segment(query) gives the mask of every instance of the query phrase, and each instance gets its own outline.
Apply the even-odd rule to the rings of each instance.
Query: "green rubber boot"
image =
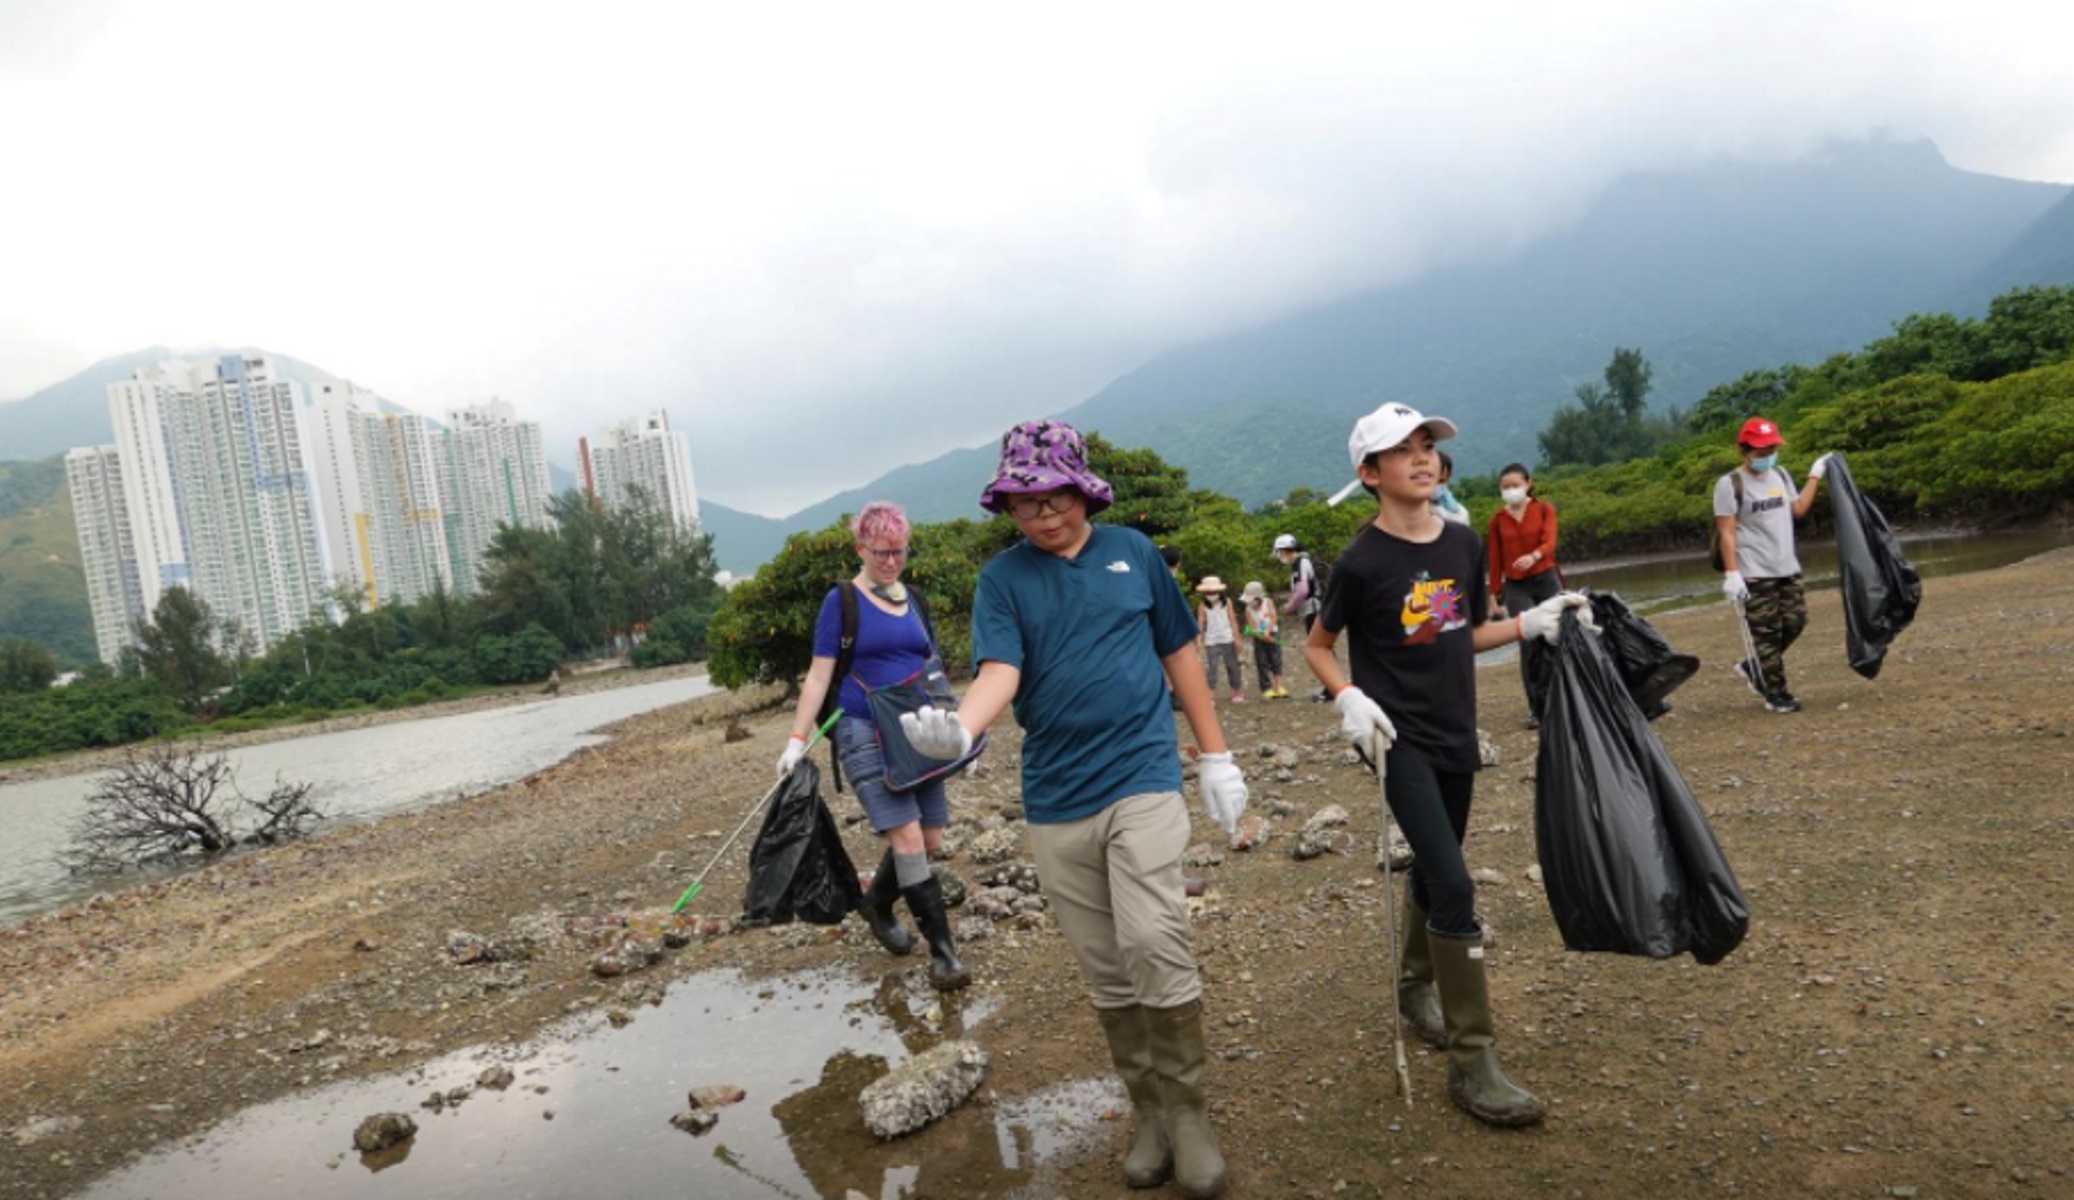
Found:
[[[1124,1084],[1134,1112],[1135,1136],[1123,1164],[1124,1182],[1132,1189],[1158,1187],[1173,1177],[1174,1155],[1168,1138],[1157,1073],[1153,1070],[1147,1009],[1134,1005],[1126,1007],[1095,1010],[1107,1038],[1115,1067]]]
[[[1399,1011],[1419,1040],[1435,1049],[1446,1049],[1448,1042],[1444,1017],[1436,988],[1427,925],[1428,914],[1411,897],[1408,883],[1406,889],[1397,992]]]
[[[1456,1105],[1485,1123],[1504,1128],[1536,1125],[1546,1118],[1546,1104],[1506,1076],[1493,1047],[1495,1043],[1481,936],[1461,940],[1429,932],[1429,941],[1448,1040],[1450,1097]]]
[[[1153,1067],[1158,1077],[1168,1135],[1174,1156],[1174,1181],[1181,1194],[1191,1200],[1207,1200],[1224,1192],[1227,1167],[1209,1123],[1201,1079],[1208,1054],[1199,1000],[1166,1009],[1146,1007]]]

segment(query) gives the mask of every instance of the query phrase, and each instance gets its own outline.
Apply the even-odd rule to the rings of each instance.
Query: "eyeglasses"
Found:
[[[1076,494],[1070,491],[1060,491],[1049,495],[1017,496],[1010,499],[1009,510],[1014,517],[1021,520],[1032,520],[1044,515],[1064,513],[1072,506]]]
[[[891,563],[903,561],[909,555],[909,548],[905,546],[882,548],[860,545],[860,549],[873,558],[882,562]]]

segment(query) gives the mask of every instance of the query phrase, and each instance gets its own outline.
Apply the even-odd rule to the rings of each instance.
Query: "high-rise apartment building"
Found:
[[[434,437],[430,423],[416,414],[383,412],[379,398],[347,381],[316,383],[308,413],[306,447],[316,485],[328,576],[360,589],[369,608],[394,601],[409,603],[443,585],[452,586]]]
[[[440,492],[445,504],[445,531],[453,584],[458,595],[471,595],[476,591],[484,553],[500,523],[545,529],[550,523],[548,500],[551,494],[541,429],[537,423],[517,421],[510,404],[494,399],[484,404],[450,410],[440,437]]]
[[[123,648],[131,644],[134,628],[146,616],[118,451],[113,445],[70,450],[65,461],[69,492],[73,505],[99,658],[114,666]]]
[[[262,651],[324,607],[327,580],[311,473],[305,465],[300,424],[301,387],[277,374],[267,359],[227,356],[207,367],[174,361],[137,371],[133,379],[109,385],[108,398],[116,436],[116,470],[98,474],[119,479],[137,588],[136,612],[148,616],[167,587],[186,586]],[[101,588],[95,608],[96,630],[129,629],[135,616],[117,614],[115,591]],[[80,538],[112,536],[108,522],[91,534],[83,514]]]
[[[682,528],[695,528],[699,514],[688,434],[669,429],[666,412],[658,408],[637,419],[626,420],[609,427],[594,441],[581,438],[579,448],[586,492],[609,509],[618,510],[626,504],[630,488],[639,487]]]

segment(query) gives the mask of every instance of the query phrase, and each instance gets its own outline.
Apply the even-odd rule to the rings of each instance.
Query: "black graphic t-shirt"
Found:
[[[1319,620],[1329,632],[1346,633],[1352,682],[1379,705],[1395,725],[1400,743],[1427,756],[1440,769],[1469,772],[1478,768],[1473,627],[1482,624],[1489,607],[1484,555],[1481,539],[1466,525],[1443,521],[1438,538],[1428,543],[1410,542],[1367,525],[1339,558]]]

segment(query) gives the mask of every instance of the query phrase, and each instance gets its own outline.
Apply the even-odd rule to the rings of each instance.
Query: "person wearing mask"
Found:
[[[1535,496],[1532,477],[1526,466],[1517,462],[1506,465],[1499,474],[1501,506],[1488,523],[1485,540],[1493,617],[1502,598],[1504,612],[1516,614],[1526,611],[1562,591],[1556,558],[1557,516],[1554,506]],[[1528,728],[1538,728],[1543,715],[1547,680],[1542,647],[1530,643],[1521,647],[1520,673],[1529,708]]]
[[[780,778],[789,774],[802,756],[832,687],[843,714],[834,729],[835,750],[843,772],[875,831],[888,844],[860,910],[874,936],[889,953],[906,956],[914,943],[892,908],[896,899],[904,899],[931,950],[930,984],[942,992],[965,988],[971,977],[957,955],[941,885],[931,870],[930,857],[940,849],[950,812],[943,780],[932,780],[900,793],[886,787],[884,766],[865,691],[903,681],[922,669],[934,652],[925,623],[901,577],[907,560],[910,527],[902,509],[888,501],[866,503],[850,524],[861,569],[855,577],[858,621],[848,677],[834,680],[842,633],[840,589],[832,588],[824,598],[815,629],[812,661],[800,691],[787,744],[776,765]]]
[[[1178,697],[1199,748],[1197,784],[1207,814],[1230,833],[1247,805],[1246,782],[1228,746],[1195,651],[1196,625],[1149,539],[1127,526],[1090,522],[1113,501],[1110,486],[1089,469],[1082,435],[1062,421],[1020,423],[1003,437],[998,470],[980,497],[983,509],[1011,514],[1024,537],[984,566],[973,605],[972,632],[976,677],[955,713],[927,707],[901,721],[911,743],[925,756],[960,757],[1010,704],[1025,733],[1021,766],[1027,833],[1044,893],[1088,984],[1094,1008],[1133,1107],[1136,1131],[1122,1168],[1127,1186],[1152,1187],[1171,1179],[1186,1197],[1214,1197],[1225,1187],[1225,1164],[1210,1124],[1202,1080],[1209,1056],[1202,1016],[1202,983],[1192,952],[1180,860],[1192,838],[1167,687]]]
[[[1799,712],[1801,705],[1788,689],[1784,654],[1804,630],[1807,615],[1803,575],[1795,547],[1794,521],[1807,515],[1829,464],[1826,453],[1812,463],[1804,485],[1796,493],[1778,455],[1785,442],[1775,423],[1761,417],[1751,417],[1737,434],[1743,465],[1718,479],[1712,497],[1723,570],[1723,592],[1747,625],[1757,662],[1739,661],[1733,669],[1772,713]]]
[[[1483,547],[1471,528],[1439,518],[1429,501],[1439,478],[1435,441],[1456,435],[1453,422],[1388,403],[1355,424],[1348,450],[1360,483],[1377,500],[1378,512],[1340,556],[1324,609],[1306,644],[1305,657],[1340,709],[1342,734],[1364,755],[1382,751],[1385,800],[1414,851],[1398,980],[1398,1007],[1422,1039],[1446,1045],[1450,1095],[1456,1105],[1486,1123],[1502,1126],[1536,1125],[1547,1115],[1543,1101],[1508,1077],[1498,1060],[1485,972],[1483,930],[1475,915],[1475,890],[1463,854],[1479,757],[1476,723],[1476,654],[1508,643],[1558,639],[1566,608],[1589,626],[1591,611],[1585,596],[1564,592],[1506,621],[1489,620]],[[1352,685],[1342,677],[1332,650],[1342,632],[1348,636]]]
[[[1474,525],[1469,511],[1452,493],[1450,487],[1453,469],[1452,457],[1444,452],[1438,454],[1440,465],[1440,480],[1434,491],[1431,503],[1442,518],[1466,525]]]

